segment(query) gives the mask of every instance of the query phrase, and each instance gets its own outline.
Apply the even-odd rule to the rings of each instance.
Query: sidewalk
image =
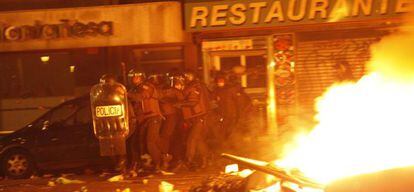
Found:
[[[67,175],[60,179],[59,181],[57,177],[51,177],[47,178],[43,177],[39,177],[25,180],[12,180],[6,179],[0,181],[0,191],[3,192],[68,192],[158,192],[160,183],[163,181],[170,183],[174,185],[174,190],[183,191],[188,191],[190,187],[198,184],[207,177],[218,174],[218,171],[209,171],[189,172],[184,172],[173,175],[166,176],[162,175],[152,175],[145,177],[140,177],[132,179],[128,179],[115,182],[109,182],[108,179],[116,175],[108,175],[104,176],[96,175]]]

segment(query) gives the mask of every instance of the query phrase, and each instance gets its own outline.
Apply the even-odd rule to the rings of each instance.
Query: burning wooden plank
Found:
[[[293,173],[289,171],[272,165],[266,162],[246,158],[228,154],[222,154],[223,157],[229,159],[252,169],[266,173],[274,176],[284,181],[292,182],[293,183],[297,184],[302,187],[308,187],[320,189],[322,189],[325,187],[323,185],[311,180],[311,179],[302,176],[296,173]]]

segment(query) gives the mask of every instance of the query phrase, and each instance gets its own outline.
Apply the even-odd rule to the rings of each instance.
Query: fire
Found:
[[[414,153],[411,152],[414,145],[414,82],[414,44],[414,35],[413,24],[408,27],[402,28],[399,34],[384,38],[379,44],[372,46],[372,60],[367,66],[371,71],[357,82],[352,82],[337,84],[329,88],[325,94],[317,100],[316,108],[317,112],[316,118],[319,122],[308,135],[298,136],[296,142],[288,147],[282,159],[275,162],[279,166],[299,169],[307,176],[325,184],[341,178],[366,173],[371,173],[389,169],[414,165]]]
[[[412,115],[414,111],[414,84],[401,84],[397,82],[389,82],[377,74],[372,74],[365,77],[355,84],[343,84],[332,87],[319,101],[317,107],[319,113],[317,117],[320,122],[309,135],[299,141],[299,147],[289,153],[280,165],[287,167],[297,167],[308,176],[324,183],[346,176],[379,171],[386,169],[410,165],[414,165],[414,154],[409,152],[414,144],[413,135],[414,137],[414,123]]]

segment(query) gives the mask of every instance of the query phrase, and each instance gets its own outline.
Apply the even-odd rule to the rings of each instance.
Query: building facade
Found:
[[[211,82],[216,72],[234,72],[236,66],[243,66],[245,70],[240,76],[240,83],[252,97],[262,101],[267,105],[266,113],[268,122],[276,121],[280,124],[287,124],[297,117],[304,117],[310,120],[314,113],[315,99],[323,94],[326,89],[335,82],[357,80],[366,73],[365,64],[370,60],[370,46],[379,41],[382,37],[395,31],[402,22],[403,15],[413,9],[413,0],[291,0],[287,1],[279,0],[225,0],[223,1],[188,1],[185,5],[185,22],[186,30],[194,36],[195,44],[199,46],[201,64],[204,70],[204,77],[206,82]],[[272,120],[273,115],[278,118]]]
[[[18,129],[22,123],[36,117],[49,107],[61,102],[63,98],[86,94],[103,73],[113,73],[118,75],[121,82],[126,82],[126,74],[128,70],[134,68],[153,73],[187,69],[197,69],[206,83],[211,85],[217,73],[237,73],[238,82],[252,97],[259,113],[276,119],[270,119],[286,125],[291,116],[312,116],[315,98],[319,97],[333,82],[359,79],[366,72],[365,64],[370,58],[370,45],[396,30],[402,23],[402,16],[412,8],[412,0],[239,0],[194,0],[161,2],[134,0],[108,0],[80,1],[30,0],[32,2],[13,0],[0,8],[0,105],[1,111],[0,130]],[[15,117],[27,117],[27,120],[15,121]]]
[[[138,69],[150,73],[158,73],[187,68],[191,66],[196,55],[188,33],[184,32],[182,20],[182,3],[174,1],[158,2],[134,4],[97,6],[51,9],[8,11],[0,12],[0,82],[1,114],[2,120],[0,129],[7,130],[19,128],[24,123],[42,113],[46,109],[59,103],[65,98],[87,94],[91,86],[97,83],[101,75],[108,73],[116,74],[120,81],[126,84],[126,74],[131,69]],[[24,116],[25,120],[15,121]]]

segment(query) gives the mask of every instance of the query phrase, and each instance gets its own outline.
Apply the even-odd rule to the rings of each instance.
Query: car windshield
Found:
[[[35,127],[41,127],[46,123],[48,123],[50,125],[57,123],[63,122],[64,121],[74,114],[77,110],[79,106],[71,102],[72,103],[67,103],[59,106],[46,113],[44,116],[35,123],[34,124]]]
[[[84,106],[77,112],[76,117],[76,123],[79,124],[87,124],[92,122],[92,118],[90,105],[85,105],[87,106]]]
[[[72,125],[81,125],[88,124],[92,123],[91,109],[89,104],[85,105],[85,104],[81,106],[77,112],[65,121],[65,125],[71,126]]]
[[[65,104],[56,109],[52,111],[49,117],[49,120],[51,124],[61,122],[65,120],[77,111],[78,106],[74,104]]]

